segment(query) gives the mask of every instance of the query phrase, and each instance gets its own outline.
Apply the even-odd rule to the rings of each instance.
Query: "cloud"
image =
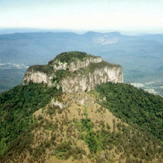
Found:
[[[143,88],[145,85],[142,83],[129,83],[135,87],[139,88]]]
[[[9,69],[13,68],[18,69],[26,69],[29,67],[23,64],[9,63],[0,63],[0,69]]]
[[[155,89],[151,88],[147,89],[143,89],[146,91],[152,94],[158,94],[157,90],[156,92]]]

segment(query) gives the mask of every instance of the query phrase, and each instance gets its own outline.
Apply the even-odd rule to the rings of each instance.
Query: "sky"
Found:
[[[0,0],[0,28],[28,28],[51,29],[58,29],[81,30],[101,30],[105,31],[109,30],[144,31],[154,31],[163,32],[163,0]]]

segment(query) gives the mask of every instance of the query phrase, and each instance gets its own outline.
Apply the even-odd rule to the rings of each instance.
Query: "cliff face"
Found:
[[[114,83],[118,83],[123,81],[121,68],[117,67],[115,67],[111,68],[106,66],[99,69],[94,70],[94,72],[90,72],[86,75],[83,75],[79,74],[74,77],[68,77],[62,80],[61,83],[62,88],[63,92],[70,92],[68,93],[84,91],[89,91],[96,87],[96,85],[98,85],[102,83],[112,82]]]
[[[40,83],[49,84],[50,82],[48,75],[46,73],[37,71],[36,72],[34,71],[27,71],[24,77],[24,79],[23,79],[25,83],[31,83],[29,82],[36,83]]]
[[[53,65],[53,69],[57,71],[58,70],[68,70],[72,72],[79,70],[81,68],[85,68],[91,64],[92,63],[98,63],[102,62],[102,58],[100,57],[90,57],[86,58],[82,60],[76,60],[74,63],[74,61],[70,63],[65,62],[65,63],[59,61],[61,60],[54,60],[56,61],[52,63]]]
[[[101,57],[92,56],[85,53],[77,52],[66,52],[68,53],[63,53],[59,55],[53,60],[48,63],[48,65],[41,66],[33,66],[28,69],[24,77],[23,82],[24,84],[35,83],[43,83],[49,86],[54,86],[61,87],[63,92],[69,92],[67,93],[85,91],[89,91],[94,88],[99,84],[108,82],[119,83],[123,82],[123,76],[122,67],[118,65],[108,63],[104,61],[103,61]]]

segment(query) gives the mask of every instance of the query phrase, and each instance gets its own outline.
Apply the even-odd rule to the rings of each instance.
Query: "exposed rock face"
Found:
[[[65,62],[66,63],[63,63],[58,60],[56,60],[54,66],[53,64],[53,69],[57,71],[58,70],[68,70],[72,72],[79,70],[81,68],[85,68],[92,63],[98,63],[102,62],[102,58],[100,57],[88,57],[90,58],[86,58],[82,61],[78,60],[74,62],[72,62],[69,64]]]
[[[72,92],[89,91],[96,87],[96,85],[103,83],[110,82],[119,83],[123,82],[123,76],[122,67],[118,65],[111,64],[104,61],[103,61],[101,57],[92,56],[85,53],[77,52],[69,52],[67,53],[63,53],[59,55],[53,60],[48,63],[48,65],[42,66],[33,66],[28,69],[24,77],[23,82],[24,84],[35,83],[43,83],[49,86],[54,86],[61,87],[63,92],[72,93]]]
[[[32,83],[30,82],[35,83],[41,83],[48,84],[52,81],[50,81],[48,75],[45,73],[37,71],[38,72],[31,71],[27,71],[25,76],[24,77],[24,81],[27,83]]]
[[[91,72],[86,75],[81,75],[79,74],[74,77],[68,77],[64,79],[61,81],[61,85],[63,92],[70,92],[68,93],[84,91],[89,91],[96,87],[96,85],[103,83],[111,82],[116,83],[122,82],[123,81],[122,72],[121,68],[117,67],[110,68],[108,67],[104,67],[100,69],[96,69],[92,74]]]

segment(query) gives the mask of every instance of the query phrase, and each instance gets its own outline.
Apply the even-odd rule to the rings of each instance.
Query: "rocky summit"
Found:
[[[100,57],[95,56],[82,52],[72,51],[74,52],[68,52],[62,53],[58,55],[51,61],[46,65],[37,65],[29,67],[25,75],[23,80],[23,84],[36,83],[42,83],[47,85],[50,87],[54,86],[62,89],[63,92],[71,93],[74,92],[80,92],[89,91],[96,87],[96,86],[100,84],[109,82],[118,83],[122,83],[123,81],[123,76],[122,67],[119,65],[109,63],[105,61]]]

